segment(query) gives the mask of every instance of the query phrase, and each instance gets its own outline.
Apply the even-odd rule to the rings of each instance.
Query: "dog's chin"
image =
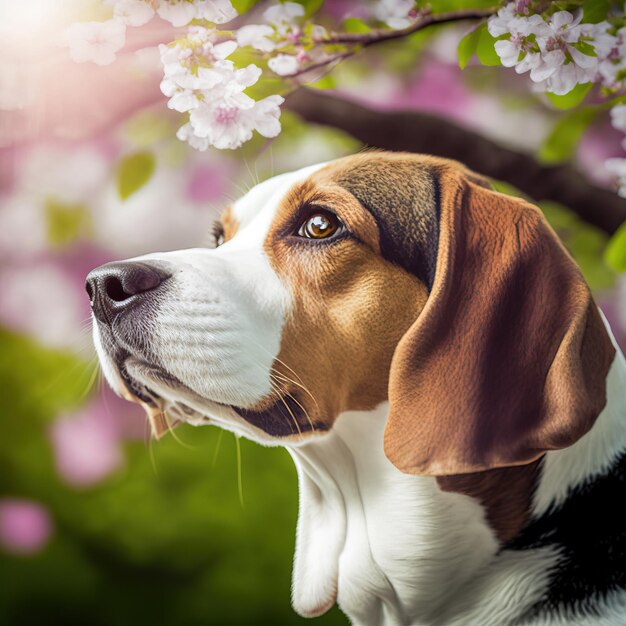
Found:
[[[178,379],[161,368],[136,357],[128,356],[117,367],[125,388],[120,394],[126,399],[140,404],[145,411],[151,428],[152,436],[158,439],[181,423],[187,423],[194,426],[214,425],[265,445],[279,445],[281,440],[270,435],[243,418],[242,409],[200,396]]]

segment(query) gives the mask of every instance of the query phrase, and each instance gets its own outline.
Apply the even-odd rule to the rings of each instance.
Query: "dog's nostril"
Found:
[[[112,300],[116,302],[122,302],[130,297],[134,294],[126,292],[120,279],[115,276],[110,276],[105,279],[105,288],[107,296]]]

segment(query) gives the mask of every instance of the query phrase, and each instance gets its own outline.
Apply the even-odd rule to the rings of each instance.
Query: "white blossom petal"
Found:
[[[285,2],[281,4],[275,4],[264,11],[263,15],[266,21],[275,25],[278,26],[285,24],[291,24],[296,18],[303,17],[305,13],[304,8],[301,4],[290,2]]]
[[[508,67],[513,67],[518,63],[521,50],[521,47],[513,42],[504,40],[500,41],[497,41],[494,46],[496,52],[500,58],[503,66]]]
[[[196,7],[194,3],[183,0],[160,0],[157,12],[161,18],[169,22],[176,27],[187,25],[196,17]]]
[[[115,53],[123,47],[125,42],[125,32],[126,28],[124,24],[115,20],[111,20],[103,22],[93,22],[73,23],[65,32],[66,41],[69,46],[72,60],[79,63],[91,61],[99,65],[107,65],[113,62],[116,57]]]
[[[610,113],[612,126],[618,130],[626,133],[626,104],[618,104],[611,109]]]
[[[114,18],[129,26],[138,27],[143,25],[152,19],[155,13],[153,8],[146,2],[142,0],[119,0],[114,7]]]
[[[581,52],[577,49],[572,47],[568,47],[568,50],[573,60],[576,64],[582,68],[587,69],[596,68],[598,63],[597,57],[590,56],[585,54]]]
[[[294,55],[280,54],[268,60],[268,67],[275,73],[281,76],[286,76],[294,74],[299,69],[299,63],[297,58]]]
[[[252,24],[241,27],[237,31],[237,42],[239,46],[250,46],[258,50],[265,52],[272,52],[276,47],[276,43],[269,38],[274,34],[274,30],[271,26],[265,25],[258,25]]]
[[[547,87],[549,91],[557,95],[564,95],[568,93],[576,86],[577,82],[576,67],[574,63],[570,63],[563,66],[551,75],[547,82]]]
[[[199,19],[205,19],[216,24],[222,24],[230,21],[238,15],[236,11],[229,0],[195,0],[196,13],[195,17]]]

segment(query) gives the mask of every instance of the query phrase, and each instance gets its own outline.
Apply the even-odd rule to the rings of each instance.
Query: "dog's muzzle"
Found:
[[[86,288],[94,315],[99,322],[110,325],[117,316],[127,312],[141,302],[149,293],[154,291],[168,279],[170,275],[160,268],[146,263],[134,262],[118,262],[103,265],[90,272],[86,279]]]

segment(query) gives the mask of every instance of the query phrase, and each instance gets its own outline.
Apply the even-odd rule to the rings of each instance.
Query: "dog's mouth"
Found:
[[[312,433],[320,434],[327,430],[326,425],[313,422],[296,398],[290,395],[273,398],[265,409],[255,410],[238,407],[203,398],[175,377],[159,367],[133,357],[127,357],[118,369],[125,388],[122,394],[126,399],[140,404],[146,413],[153,437],[158,440],[180,423],[188,423],[194,425],[217,425],[231,430],[235,424],[232,418],[237,417],[248,425],[244,429],[236,431],[256,440],[279,442],[291,438],[301,440],[304,435]]]
[[[152,436],[157,440],[181,423],[186,421],[208,423],[210,418],[180,401],[173,399],[179,394],[192,392],[180,380],[158,367],[133,357],[126,357],[121,363],[116,365],[125,388],[121,393],[125,399],[140,404],[145,411],[150,427]],[[164,394],[165,389],[168,393]]]

